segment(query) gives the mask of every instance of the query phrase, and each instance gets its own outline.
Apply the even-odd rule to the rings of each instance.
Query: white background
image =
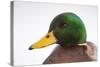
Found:
[[[10,21],[9,23],[10,19],[10,13],[9,9],[10,7],[9,6],[10,2],[6,0],[2,0],[0,3],[0,10],[1,8],[0,13],[0,19],[1,17],[0,22],[0,67],[10,67],[9,64],[10,57],[9,59],[10,55],[9,57],[10,53],[10,35],[9,37],[10,33]],[[94,66],[92,67],[97,66],[98,66],[98,63],[100,62],[87,62],[83,63],[77,63],[63,64],[64,67],[65,66],[71,66],[69,67],[74,66],[75,66],[75,65],[80,67],[81,66],[92,66],[90,67]],[[94,4],[95,5],[100,3],[98,2],[95,0],[96,1],[92,0],[85,1],[75,0],[71,0],[66,2],[67,4],[67,2],[69,3],[84,4]],[[55,1],[53,0],[47,1],[47,0],[43,2],[51,2],[49,1],[54,2],[60,2],[64,3],[66,1],[62,0],[60,1],[61,0],[57,1],[59,0]],[[56,66],[59,67],[57,66],[61,67],[62,65],[61,63],[61,65],[59,64],[57,65],[46,65],[42,67],[49,66],[47,67]],[[38,67],[37,65],[36,67]]]
[[[87,41],[90,41],[96,44],[97,46],[97,7],[95,6],[86,6],[80,5],[64,4],[47,3],[28,2],[22,2],[18,1],[20,2],[14,2],[14,64],[15,66],[24,65],[33,65],[42,64],[44,61],[50,54],[54,47],[56,47],[56,45],[54,44],[51,46],[40,49],[36,49],[31,51],[28,50],[29,46],[37,41],[44,36],[47,32],[49,28],[51,22],[54,18],[56,16],[59,14],[66,12],[70,12],[74,13],[80,17],[84,23],[86,27],[87,33]]]

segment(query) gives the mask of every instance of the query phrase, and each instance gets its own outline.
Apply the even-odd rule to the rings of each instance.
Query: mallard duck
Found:
[[[53,19],[52,21],[48,32],[44,37],[34,44],[32,44],[29,48],[29,50],[42,48],[47,46],[52,45],[56,43],[57,44],[59,44],[48,57],[43,63],[44,64],[49,64],[60,63],[79,62],[88,61],[92,61],[96,60],[96,54],[95,49],[96,51],[94,44],[92,42],[88,42],[87,39],[86,29],[84,24],[82,20],[81,21],[80,17],[73,13],[67,12],[68,13],[64,13],[60,14]]]
[[[79,45],[85,43],[86,43],[87,36],[85,26],[83,22],[80,18],[80,17],[73,13],[69,12],[65,13],[63,13],[56,16],[52,21],[48,32],[44,37],[34,44],[32,44],[29,48],[29,50],[41,48],[51,45],[55,44],[56,43],[63,47],[72,46]]]

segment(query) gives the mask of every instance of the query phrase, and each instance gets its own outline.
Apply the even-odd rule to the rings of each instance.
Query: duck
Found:
[[[64,12],[66,13],[62,13],[54,17],[54,18],[51,22],[49,29],[46,35],[38,41],[35,43],[29,46],[29,50],[38,49],[46,47],[54,44],[58,44],[57,48],[55,48],[55,49],[51,54],[44,62],[43,64],[58,63],[71,62],[75,62],[80,61],[78,62],[85,61],[90,61],[95,60],[89,56],[94,56],[92,55],[95,49],[93,47],[95,46],[93,46],[94,44],[90,42],[87,42],[87,37],[86,28],[84,23],[79,16],[74,13],[70,12]],[[86,49],[89,48],[89,50]],[[81,59],[78,59],[79,58]]]
[[[79,45],[83,43],[86,43],[86,40],[87,38],[85,26],[83,22],[80,18],[80,17],[73,13],[69,12],[66,13],[62,13],[58,15],[55,17],[54,18],[51,23],[50,26],[48,33],[42,38],[37,42],[36,43],[31,45],[29,48],[29,50],[41,48],[46,47],[50,45],[52,45],[56,43],[57,44],[58,44],[63,47],[72,46],[76,45],[74,44]]]

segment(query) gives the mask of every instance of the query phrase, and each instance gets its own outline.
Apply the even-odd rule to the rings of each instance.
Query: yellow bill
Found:
[[[53,31],[50,32],[37,42],[36,43],[31,45],[29,49],[29,50],[41,48],[51,45],[57,42],[57,41],[53,33]]]

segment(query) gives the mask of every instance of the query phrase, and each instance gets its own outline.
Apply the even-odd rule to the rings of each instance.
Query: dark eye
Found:
[[[59,27],[60,25],[60,28],[64,28],[68,26],[67,25],[66,23],[60,23]]]
[[[67,24],[63,24],[63,27],[67,27]]]

